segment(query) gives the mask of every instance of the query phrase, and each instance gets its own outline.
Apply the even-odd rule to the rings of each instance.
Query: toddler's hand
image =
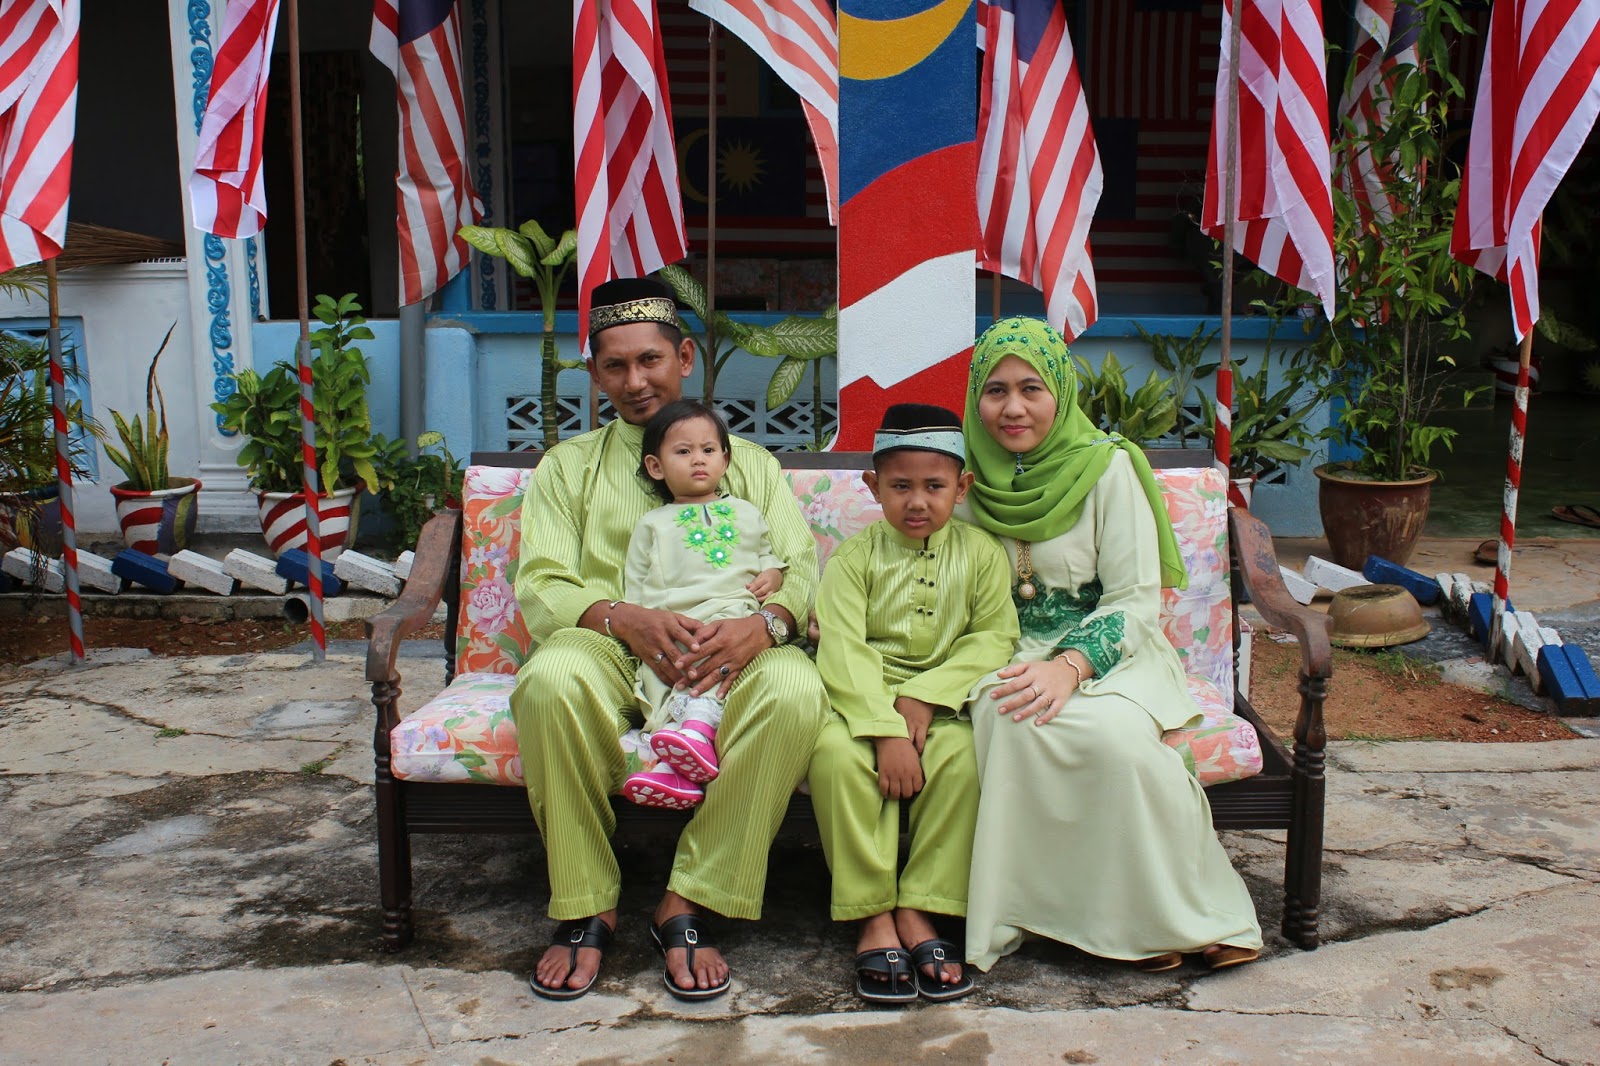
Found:
[[[783,584],[783,572],[776,568],[770,568],[759,573],[745,588],[761,603],[781,589]]]
[[[909,739],[896,737],[881,737],[875,739],[875,744],[879,774],[880,792],[884,797],[894,799],[909,799],[922,789],[924,782],[923,772],[916,748]]]
[[[910,739],[919,756],[923,752],[929,727],[933,718],[935,710],[934,706],[923,701],[910,697],[901,696],[896,699],[894,705],[896,711],[906,720]]]

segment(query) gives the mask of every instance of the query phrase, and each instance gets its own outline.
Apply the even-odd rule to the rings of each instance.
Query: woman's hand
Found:
[[[1005,681],[991,692],[990,699],[1002,705],[996,708],[998,714],[1011,716],[1016,723],[1032,716],[1036,726],[1045,725],[1060,713],[1066,702],[1078,688],[1080,676],[1087,678],[1093,675],[1080,652],[1069,652],[1073,665],[1058,658],[1033,663],[1012,664],[1000,670],[998,676]]]

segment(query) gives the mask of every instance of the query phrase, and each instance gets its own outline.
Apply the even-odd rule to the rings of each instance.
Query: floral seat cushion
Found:
[[[462,577],[457,645],[457,680],[426,706],[403,721],[393,732],[391,743],[394,776],[415,780],[523,784],[521,769],[508,703],[516,672],[531,653],[532,643],[512,593],[519,559],[521,506],[532,471],[473,465],[466,473],[463,497]],[[1206,716],[1198,728],[1169,732],[1165,741],[1181,751],[1203,785],[1241,779],[1261,770],[1261,750],[1251,725],[1233,715],[1225,694],[1233,691],[1230,583],[1228,567],[1226,482],[1214,468],[1156,470],[1190,578],[1187,590],[1164,589],[1160,611],[1163,630],[1185,663],[1191,690]],[[837,545],[883,515],[857,470],[789,470],[785,473],[817,541],[819,564],[824,566]],[[637,736],[622,742],[637,760],[641,745]]]

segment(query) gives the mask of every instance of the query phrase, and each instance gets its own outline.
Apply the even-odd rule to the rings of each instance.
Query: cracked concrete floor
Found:
[[[526,991],[525,974],[547,931],[542,853],[535,838],[418,839],[415,845],[418,942],[397,956],[379,949],[368,716],[359,658],[335,655],[323,667],[285,653],[181,660],[107,654],[84,672],[23,671],[0,684],[0,1058],[8,1063],[438,1062],[788,1060],[1099,1062],[1151,1061],[1594,1062],[1600,1059],[1600,745],[1339,744],[1330,756],[1323,948],[1303,953],[1277,938],[1282,835],[1257,831],[1224,835],[1269,932],[1265,960],[1233,972],[1145,975],[1047,943],[1031,944],[981,979],[979,993],[961,1005],[867,1012],[848,991],[852,932],[826,920],[827,872],[811,836],[785,833],[774,847],[765,921],[727,924],[722,938],[737,973],[733,995],[705,1006],[682,1005],[665,994],[644,928],[670,859],[671,841],[631,828],[617,841],[625,880],[620,930],[595,992],[571,1004],[548,1003]],[[407,659],[414,693],[429,691],[438,660]]]

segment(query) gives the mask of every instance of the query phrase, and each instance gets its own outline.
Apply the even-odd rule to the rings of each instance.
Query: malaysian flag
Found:
[[[1231,20],[1239,0],[1224,3],[1221,48],[1202,223],[1210,237],[1223,239],[1225,214],[1235,216],[1234,249],[1271,275],[1317,296],[1330,320],[1334,312],[1335,285],[1325,49],[1319,0],[1244,0],[1238,75],[1238,144],[1229,144],[1227,94],[1236,73],[1230,67]],[[1230,168],[1236,172],[1233,205],[1225,205],[1225,176]]]
[[[586,324],[591,293],[596,286],[615,277],[640,277],[684,257],[686,249],[663,46],[653,0],[576,0],[574,7],[574,121],[580,320]]]
[[[0,5],[0,271],[59,256],[65,240],[78,75],[79,0],[21,0]]]
[[[981,231],[980,266],[1031,284],[1045,293],[1048,320],[1071,341],[1097,318],[1095,279],[1087,238],[1102,186],[1102,171],[1064,13],[1058,0],[981,0],[978,6],[985,47],[978,126],[977,206]]]
[[[1520,341],[1539,319],[1538,272],[1540,215],[1586,139],[1600,111],[1600,0],[1501,0],[1493,5],[1451,243],[1452,256],[1509,284],[1515,333]]]
[[[400,163],[397,175],[398,221],[402,304],[418,303],[439,289],[468,263],[470,250],[457,233],[461,227],[477,223],[483,213],[468,169],[462,79],[460,16],[454,0],[375,0],[370,50],[396,77],[399,112]]]
[[[747,44],[799,96],[821,163],[827,190],[830,221],[838,222],[838,50],[834,11],[828,0],[690,0],[690,7],[722,24]]]
[[[1360,140],[1371,130],[1381,130],[1387,125],[1396,69],[1417,64],[1418,15],[1410,0],[1358,0],[1355,11],[1356,33],[1348,85],[1338,108],[1349,134]],[[1358,144],[1340,176],[1341,186],[1350,195],[1363,219],[1390,220],[1397,206],[1388,188],[1394,179],[1391,159],[1375,159],[1370,144]]]
[[[248,238],[260,233],[268,216],[262,162],[262,137],[265,120],[270,60],[277,20],[278,0],[234,0],[227,5],[189,185],[193,223],[199,229],[227,238]]]

